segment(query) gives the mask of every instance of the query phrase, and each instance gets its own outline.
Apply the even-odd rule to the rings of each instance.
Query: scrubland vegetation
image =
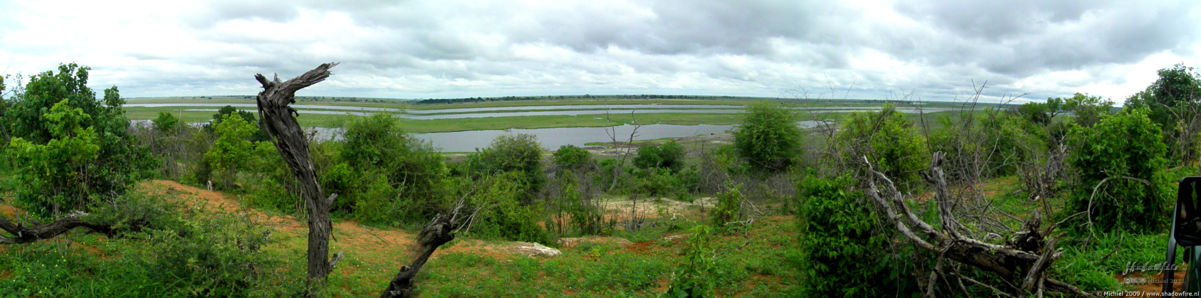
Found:
[[[467,156],[447,157],[409,133],[426,130],[386,115],[343,119],[344,140],[314,140],[308,149],[323,192],[334,195],[334,249],[346,253],[324,285],[312,286],[304,282],[304,208],[298,183],[255,114],[222,108],[204,126],[194,127],[169,112],[159,112],[149,126],[130,126],[116,86],[98,95],[86,86],[88,68],[71,64],[30,77],[27,82],[0,81],[0,117],[0,191],[4,233],[0,235],[0,292],[20,296],[375,296],[414,253],[411,248],[423,224],[456,208],[476,210],[468,227],[435,254],[418,277],[417,293],[427,296],[736,296],[917,296],[1074,294],[1054,286],[1057,281],[1085,292],[1130,289],[1118,277],[1126,264],[1162,261],[1176,180],[1197,174],[1201,143],[1201,74],[1179,65],[1159,71],[1159,80],[1118,107],[1108,100],[1083,94],[1008,107],[963,105],[955,111],[906,116],[887,103],[881,111],[840,115],[829,125],[807,130],[794,125],[805,116],[768,100],[747,106],[746,114],[732,115],[739,124],[729,140],[691,139],[633,143],[618,135],[602,149],[564,146],[548,152],[530,135],[508,135]],[[1058,251],[1045,268],[1012,267],[1013,273],[959,259],[938,235],[921,233],[922,222],[941,233],[1038,256]],[[43,238],[18,235],[19,228],[71,219],[81,228]],[[513,241],[534,242],[561,249],[559,256],[530,256],[507,249]],[[1035,272],[1036,286],[1020,284],[1025,272]],[[922,246],[923,241],[943,245],[943,255]],[[904,198],[900,206],[888,205],[889,197]]]

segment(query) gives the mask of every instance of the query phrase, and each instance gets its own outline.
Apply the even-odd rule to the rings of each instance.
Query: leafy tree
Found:
[[[242,118],[235,115],[226,115],[214,129],[217,138],[213,143],[208,152],[203,155],[205,159],[219,176],[224,187],[232,187],[238,170],[245,169],[250,161],[254,145],[250,138],[254,133],[256,128]]]
[[[236,115],[246,122],[252,124],[256,129],[251,136],[251,141],[257,142],[260,141],[270,141],[264,130],[263,125],[256,117],[254,113],[247,111],[241,111],[230,105],[226,105],[218,110],[213,116],[212,122],[204,126],[206,131],[212,133],[214,128],[224,119],[229,115]]]
[[[843,159],[853,164],[859,164],[865,155],[879,171],[893,179],[903,191],[916,188],[920,181],[919,171],[929,165],[929,155],[922,136],[918,134],[911,120],[895,110],[894,106],[886,105],[882,111],[873,113],[853,113],[845,119],[841,129],[835,139],[841,147],[846,149],[843,153]]]
[[[1149,109],[1149,117],[1163,129],[1167,129],[1173,127],[1178,119],[1177,115],[1191,103],[1195,103],[1201,100],[1201,76],[1191,67],[1187,67],[1180,63],[1170,68],[1165,68],[1158,71],[1158,79],[1144,91],[1140,92],[1127,101],[1127,105],[1134,108],[1145,107]]]
[[[577,169],[589,166],[593,163],[592,154],[588,151],[582,148],[571,145],[563,145],[553,154],[553,158],[555,165],[562,168]]]
[[[798,211],[800,260],[803,287],[808,297],[882,297],[916,290],[903,266],[913,260],[904,260],[894,254],[889,254],[890,236],[881,232],[873,226],[876,216],[861,191],[855,190],[856,182],[851,176],[845,175],[831,180],[810,176],[803,179],[798,185],[797,199],[800,207]]]
[[[1112,108],[1113,102],[1097,96],[1091,96],[1079,93],[1075,93],[1071,98],[1054,98],[1063,101],[1064,110],[1072,112],[1074,114],[1072,118],[1075,123],[1081,126],[1091,127],[1097,123],[1102,116],[1109,114]]]
[[[750,106],[742,123],[734,132],[734,143],[738,153],[756,168],[774,172],[782,171],[792,165],[795,158],[800,155],[802,132],[797,126],[798,117],[793,111],[778,105],[764,103]]]
[[[635,166],[639,168],[646,169],[658,168],[667,169],[673,172],[677,172],[684,166],[685,148],[673,140],[660,145],[649,145],[640,147],[637,156],[633,161]]]
[[[165,134],[169,134],[173,132],[178,128],[179,124],[179,119],[172,114],[167,112],[160,112],[156,118],[151,121],[155,129],[160,132]]]
[[[39,162],[43,165],[34,169],[67,167],[85,157],[92,159],[87,165],[87,171],[78,171],[68,180],[60,180],[61,186],[79,191],[71,194],[61,194],[37,195],[38,189],[33,189],[17,194],[22,200],[36,206],[50,206],[48,198],[60,195],[65,196],[63,202],[83,202],[87,196],[110,197],[122,195],[133,182],[149,175],[149,170],[156,163],[145,148],[135,144],[132,136],[128,134],[129,122],[125,117],[121,106],[123,102],[116,87],[105,90],[103,101],[96,100],[96,94],[87,85],[89,68],[72,64],[59,65],[58,71],[48,71],[33,76],[23,90],[14,95],[8,102],[11,106],[4,111],[2,124],[13,138],[20,138],[27,149],[44,148],[46,153],[56,152],[63,154],[79,148],[71,148],[75,145],[86,143],[98,146],[94,159],[88,154],[69,158],[65,156],[47,157]],[[24,172],[30,180],[53,180],[54,173],[29,170]],[[75,133],[76,127],[84,131],[90,131],[94,142],[89,139],[89,133]],[[63,208],[82,208],[86,206],[69,204]],[[31,163],[17,163],[21,167],[30,168]],[[31,158],[33,152],[24,152],[26,158]],[[54,105],[62,104],[56,112]],[[36,212],[47,215],[44,209]],[[86,153],[88,149],[76,152]]]
[[[397,208],[373,210],[361,210],[356,207],[356,212],[380,212],[384,214],[374,218],[389,218],[388,222],[422,222],[446,208],[446,187],[443,182],[448,173],[441,155],[434,151],[431,145],[405,133],[394,118],[385,114],[358,118],[348,123],[344,134],[346,141],[340,153],[341,158],[353,171],[343,173],[343,177],[329,182],[343,181],[341,185],[330,185],[326,192],[352,196],[347,198],[348,202],[358,200],[385,200],[362,205],[393,206]],[[389,188],[393,193],[378,196],[365,196],[365,193],[354,196],[355,191],[369,189],[381,193]],[[381,174],[380,181],[359,179],[355,174],[364,174],[369,172]]]
[[[1156,185],[1161,185],[1162,178],[1158,173],[1165,165],[1166,146],[1162,143],[1160,129],[1149,117],[1149,111],[1144,108],[1137,109],[1127,108],[1120,113],[1104,117],[1092,128],[1074,126],[1069,134],[1068,143],[1073,150],[1068,161],[1076,173],[1077,178],[1070,201],[1070,212],[1088,211],[1093,223],[1103,229],[1127,229],[1134,230],[1159,229],[1165,222],[1166,214],[1165,194],[1157,190]],[[1094,189],[1098,190],[1094,199]]]
[[[523,186],[520,198],[523,203],[532,203],[537,194],[545,183],[546,178],[544,174],[541,161],[542,157],[542,149],[533,135],[523,134],[516,135],[504,135],[497,138],[487,147],[478,153],[475,159],[471,161],[477,171],[476,175],[486,175],[513,171],[521,174],[519,181]]]
[[[20,186],[17,190],[19,198],[37,214],[47,216],[58,214],[62,211],[82,210],[94,201],[95,197],[90,194],[99,191],[91,186],[88,180],[93,178],[89,173],[95,170],[95,162],[99,157],[100,145],[93,127],[85,127],[81,124],[90,119],[89,115],[83,113],[82,109],[68,107],[66,99],[56,104],[45,116],[51,139],[46,144],[37,144],[18,137],[13,138],[10,143],[9,152],[20,167],[16,178]]]
[[[1137,108],[1148,108],[1150,118],[1161,127],[1165,136],[1164,141],[1169,147],[1172,159],[1190,163],[1197,161],[1198,151],[1201,147],[1201,118],[1201,75],[1192,68],[1178,64],[1170,68],[1165,68],[1158,71],[1159,78],[1144,91],[1138,93],[1127,100],[1127,106]]]

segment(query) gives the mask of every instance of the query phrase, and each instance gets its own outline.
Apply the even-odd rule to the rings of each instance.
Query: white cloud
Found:
[[[150,1],[21,1],[0,3],[0,72],[30,74],[48,70],[65,61],[93,67],[92,85],[99,88],[118,84],[125,96],[248,94],[258,92],[253,73],[277,73],[287,78],[328,60],[342,62],[328,82],[302,92],[306,94],[414,98],[559,94],[631,93],[882,98],[962,99],[970,96],[973,83],[989,82],[986,98],[1020,95],[1033,100],[1084,92],[1120,101],[1154,81],[1156,69],[1201,60],[1201,28],[1192,23],[1201,13],[1195,2],[1072,2],[920,1],[890,2],[766,1],[706,2],[680,1],[356,1],[352,2],[215,0],[198,2]]]

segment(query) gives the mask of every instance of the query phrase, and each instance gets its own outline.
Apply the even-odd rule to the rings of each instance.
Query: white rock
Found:
[[[515,252],[531,257],[554,257],[559,255],[562,253],[557,249],[545,246],[538,243],[516,242],[514,248]]]

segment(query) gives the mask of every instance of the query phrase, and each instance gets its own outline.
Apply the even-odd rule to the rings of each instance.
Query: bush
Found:
[[[648,145],[640,147],[638,153],[633,162],[636,167],[643,169],[649,169],[656,168],[668,169],[674,172],[679,171],[684,165],[685,148],[673,140],[660,145]]]
[[[471,226],[470,233],[480,238],[498,238],[517,241],[537,242],[547,244],[555,243],[548,232],[538,225],[538,221],[542,219],[542,210],[536,205],[521,204],[520,200],[528,186],[522,184],[525,173],[513,171],[501,173],[483,178],[477,181],[462,180],[456,189],[467,191],[473,190],[468,198],[471,206],[482,207]]]
[[[542,151],[534,135],[520,134],[518,135],[504,135],[497,138],[487,147],[477,154],[476,158],[472,160],[474,169],[478,171],[475,175],[497,174],[507,172],[516,172],[522,174],[516,178],[522,186],[519,198],[522,203],[528,204],[533,202],[546,180],[541,161],[542,157]]]
[[[215,126],[214,132],[217,137],[208,151],[204,155],[205,160],[218,175],[218,186],[228,189],[233,187],[237,173],[241,170],[249,168],[248,163],[252,156],[254,144],[250,139],[257,129],[240,117],[231,114],[225,116],[224,120]]]
[[[726,230],[727,224],[733,222],[738,221],[742,215],[742,203],[744,199],[742,193],[737,189],[741,188],[737,186],[731,187],[725,192],[718,194],[718,201],[713,210],[713,225],[720,230]]]
[[[367,212],[356,217],[371,219],[367,223],[422,223],[447,207],[448,191],[444,182],[448,173],[442,157],[428,142],[423,142],[403,132],[394,118],[384,113],[368,117],[359,117],[348,123],[345,135],[346,141],[341,150],[341,160],[350,168],[340,168],[336,162],[331,169],[321,174],[326,193],[335,193],[348,202],[356,202],[354,213]],[[376,179],[362,179],[365,173],[377,173],[383,176],[383,185]],[[381,209],[363,210],[359,206],[373,206]],[[336,208],[346,208],[345,203],[337,203]],[[372,200],[384,200],[379,202],[365,202]]]
[[[688,262],[673,273],[671,282],[666,294],[667,297],[713,297],[715,283],[711,277],[716,269],[716,254],[712,247],[709,226],[699,225],[690,230],[691,234],[687,240],[687,246],[684,252]]]
[[[19,143],[18,148],[7,148],[5,158],[16,167],[18,184],[17,199],[30,207],[29,211],[41,216],[51,215],[56,211],[80,210],[98,199],[115,197],[125,193],[134,182],[150,175],[150,170],[156,162],[146,149],[135,144],[128,133],[129,123],[121,107],[123,102],[116,87],[104,90],[103,102],[96,100],[96,93],[87,86],[89,68],[72,64],[60,65],[57,72],[49,71],[33,76],[22,91],[12,96],[21,100],[5,101],[1,124],[7,137],[12,137],[8,145]]]
[[[271,260],[261,248],[270,243],[268,228],[254,223],[248,219],[225,215],[207,215],[186,217],[176,229],[150,230],[138,235],[149,247],[137,252],[135,258],[141,267],[153,268],[152,279],[157,279],[156,284],[175,285],[181,288],[173,295],[196,296],[246,296],[251,286],[261,283],[268,269],[281,265]]]
[[[1077,177],[1069,204],[1072,213],[1088,211],[1093,223],[1103,230],[1119,229],[1138,230],[1160,230],[1168,218],[1166,198],[1169,194],[1157,189],[1157,185],[1163,185],[1160,172],[1165,166],[1166,147],[1161,141],[1160,128],[1149,118],[1147,109],[1126,109],[1120,113],[1104,117],[1093,128],[1074,127],[1069,134],[1068,144],[1073,150],[1067,159]],[[1102,180],[1109,180],[1098,189],[1096,198],[1091,198],[1094,191]]]
[[[891,178],[904,191],[915,189],[921,182],[919,171],[928,166],[929,155],[922,136],[917,133],[912,122],[891,105],[886,105],[882,111],[874,113],[852,113],[844,122],[841,130],[836,137],[839,147],[844,148],[842,155],[843,160],[853,165],[861,165],[864,155],[870,160],[876,169]]]
[[[815,297],[879,297],[914,291],[909,278],[902,267],[912,260],[901,260],[887,253],[890,243],[889,236],[878,232],[873,226],[876,216],[860,191],[853,190],[857,181],[846,175],[833,179],[806,177],[799,183],[797,198],[800,202],[798,221],[800,228],[799,245],[802,262],[802,281],[806,296]]]
[[[572,169],[578,169],[590,166],[593,162],[591,153],[585,149],[571,145],[563,145],[553,154],[553,158],[555,165],[561,168]]]
[[[741,124],[734,132],[734,144],[740,156],[752,164],[752,168],[776,172],[786,169],[793,164],[793,160],[800,155],[802,132],[797,126],[798,117],[793,111],[781,106],[773,104],[757,104],[748,107],[748,113]]]

